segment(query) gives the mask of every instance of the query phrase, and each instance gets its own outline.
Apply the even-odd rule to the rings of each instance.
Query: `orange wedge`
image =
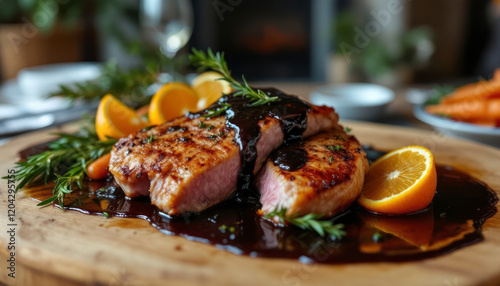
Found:
[[[158,125],[183,115],[191,111],[196,111],[196,106],[198,99],[193,89],[185,83],[177,82],[172,82],[166,84],[156,92],[151,101],[149,108],[149,120],[151,125]]]
[[[380,158],[371,165],[365,181],[361,195],[358,199],[358,203],[363,207],[371,211],[388,214],[405,214],[419,211],[427,207],[432,200],[435,194],[437,182],[437,177],[436,170],[432,153],[426,148],[419,146],[407,146],[389,153]]]
[[[96,132],[100,140],[105,140],[108,138],[119,138],[124,137],[146,127],[147,126],[146,122],[137,115],[134,110],[125,105],[113,96],[107,93],[100,101],[96,115],[96,119],[95,123],[96,127]]]
[[[222,77],[222,75],[216,72],[211,71],[205,72],[197,76],[192,82],[192,86],[196,93],[198,97],[197,110],[204,110],[219,99],[223,94],[227,94],[232,92],[232,88],[230,84],[224,80],[220,80]]]

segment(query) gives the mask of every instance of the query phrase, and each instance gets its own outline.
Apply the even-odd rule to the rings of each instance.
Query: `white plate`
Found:
[[[12,79],[5,82],[0,88],[0,115],[0,119],[16,116],[26,113],[37,113],[46,112],[68,108],[69,106],[69,101],[63,98],[58,98],[56,97],[44,99],[35,99],[27,100],[20,88],[16,79]],[[2,112],[4,110],[7,112]]]
[[[447,135],[455,137],[465,138],[495,146],[500,148],[500,128],[492,127],[487,127],[461,122],[453,121],[453,120],[433,115],[425,111],[424,106],[422,105],[418,105],[413,107],[413,113],[418,119],[432,126],[437,130]]]
[[[19,87],[27,99],[42,99],[53,93],[58,91],[60,85],[65,85],[72,87],[75,82],[84,82],[89,80],[93,80],[99,77],[101,73],[101,64],[93,62],[77,62],[75,63],[64,63],[35,66],[22,69],[17,76]]]

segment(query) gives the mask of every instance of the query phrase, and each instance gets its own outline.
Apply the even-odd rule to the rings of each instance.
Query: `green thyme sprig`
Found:
[[[333,146],[330,145],[326,146],[326,148],[332,151],[338,151],[342,149],[343,147],[341,145],[337,145]]]
[[[146,140],[145,138],[143,142],[146,143],[151,143],[157,140],[158,139],[154,137],[154,134],[150,134],[150,135]]]
[[[278,217],[281,223],[289,223],[298,227],[302,229],[307,230],[314,231],[323,237],[327,234],[336,239],[339,240],[347,233],[343,230],[344,226],[343,224],[334,224],[332,220],[321,220],[323,215],[311,213],[300,217],[294,216],[286,216],[286,208],[282,208],[278,209],[278,207],[273,211],[265,215],[265,217],[271,219],[275,217]]]
[[[193,48],[192,53],[189,57],[190,62],[195,66],[197,66],[199,71],[203,71],[209,69],[219,72],[222,76],[221,80],[228,82],[232,86],[235,91],[234,96],[241,96],[247,98],[252,102],[250,106],[255,106],[267,104],[272,102],[279,101],[279,98],[275,96],[273,97],[269,96],[259,89],[255,90],[250,87],[244,76],[242,76],[243,84],[232,77],[224,57],[224,53],[215,53],[209,48],[206,53],[203,51]]]
[[[15,167],[16,171],[16,180],[17,184],[16,191],[26,186],[36,185],[41,183],[46,184],[54,180],[56,184],[53,190],[53,196],[37,205],[41,206],[46,205],[58,200],[60,206],[63,208],[65,195],[71,193],[75,185],[81,188],[84,179],[87,174],[87,166],[95,160],[105,154],[111,151],[112,147],[116,140],[112,139],[105,141],[100,141],[95,133],[95,130],[85,128],[80,134],[54,133],[61,138],[49,144],[48,150],[36,155],[28,157],[26,161],[17,162]]]

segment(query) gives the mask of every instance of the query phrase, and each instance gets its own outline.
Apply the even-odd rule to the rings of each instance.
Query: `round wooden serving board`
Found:
[[[90,216],[70,211],[62,211],[54,207],[39,208],[34,201],[19,192],[16,198],[16,234],[15,238],[16,278],[9,277],[7,244],[9,240],[7,214],[7,182],[2,180],[0,188],[2,228],[0,235],[1,255],[0,280],[10,285],[71,285],[75,284],[122,285],[356,285],[500,285],[500,212],[493,215],[483,226],[484,241],[437,258],[405,263],[371,263],[336,265],[306,265],[293,260],[253,258],[235,255],[204,244],[189,241],[183,238],[164,235],[142,220]],[[354,134],[364,144],[369,144],[380,150],[389,150],[408,145],[424,145],[432,151],[438,163],[450,165],[460,170],[465,171],[488,184],[491,188],[500,194],[500,150],[475,143],[444,137],[438,133],[369,123],[349,122]],[[51,139],[46,131],[26,135],[13,140],[0,149],[0,175],[5,176],[16,160],[18,151],[31,145]]]

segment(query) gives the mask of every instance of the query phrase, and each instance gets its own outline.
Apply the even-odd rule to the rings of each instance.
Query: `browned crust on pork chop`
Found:
[[[322,214],[330,217],[349,206],[360,194],[368,167],[366,155],[356,138],[346,134],[342,131],[338,130],[331,132],[318,134],[305,140],[303,144],[296,144],[297,148],[303,148],[308,156],[304,166],[294,171],[287,171],[275,165],[271,159],[267,161],[257,177],[256,183],[261,194],[262,212],[266,214],[278,208],[286,208],[286,214],[290,216],[297,215],[301,216],[310,213]]]

